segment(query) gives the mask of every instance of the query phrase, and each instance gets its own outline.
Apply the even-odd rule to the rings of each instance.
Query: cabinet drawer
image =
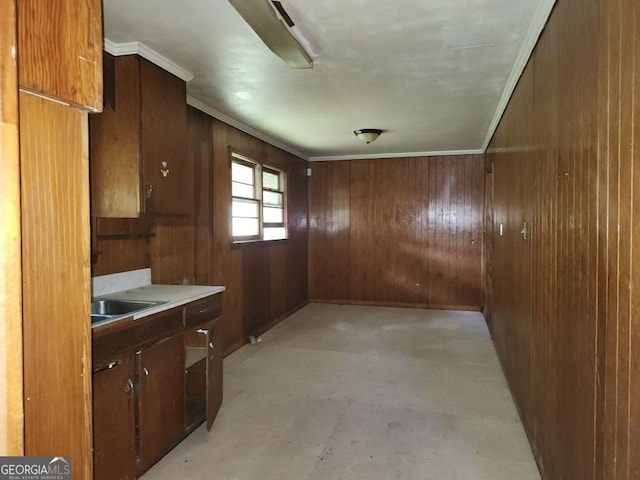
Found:
[[[185,307],[185,327],[195,326],[207,321],[215,318],[221,315],[221,294],[215,294],[194,302]]]
[[[126,319],[93,331],[93,353],[94,365],[120,352],[136,350],[156,342],[171,335],[171,334],[182,330],[183,315],[183,309],[179,307],[136,320]]]

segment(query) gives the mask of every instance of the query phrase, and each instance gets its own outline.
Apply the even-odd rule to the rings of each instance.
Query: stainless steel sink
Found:
[[[115,316],[110,315],[94,314],[92,312],[91,317],[91,323],[92,325],[97,323],[100,322],[112,319]]]
[[[92,317],[92,323],[96,323],[93,319],[93,315],[110,316],[118,316],[127,314],[166,303],[165,301],[138,301],[124,300],[102,299],[97,299],[92,301],[91,309]]]

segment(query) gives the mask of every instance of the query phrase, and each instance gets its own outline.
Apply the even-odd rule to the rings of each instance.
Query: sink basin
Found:
[[[92,323],[96,323],[93,319],[93,315],[110,316],[116,316],[128,314],[140,310],[160,305],[167,302],[161,301],[137,301],[123,300],[101,299],[92,301],[91,309],[92,317]]]
[[[91,323],[92,325],[96,323],[101,322],[105,320],[109,320],[114,317],[112,315],[92,314],[91,315]]]

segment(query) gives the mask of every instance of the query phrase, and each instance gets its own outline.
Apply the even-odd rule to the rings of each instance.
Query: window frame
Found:
[[[264,201],[264,193],[267,192],[276,193],[282,195],[282,205],[280,208],[282,211],[282,222],[265,222],[263,219],[262,230],[262,237],[264,241],[264,228],[284,228],[284,237],[272,240],[283,240],[288,238],[287,221],[287,197],[286,193],[287,189],[286,178],[286,172],[270,165],[263,165],[261,174],[262,186],[261,184],[263,201],[262,208],[262,212],[264,217],[264,209],[274,204],[266,204]],[[264,174],[265,172],[277,175],[279,179],[279,189],[268,188],[264,186]]]
[[[287,213],[288,201],[288,194],[287,173],[284,169],[271,165],[261,163],[247,156],[232,150],[230,154],[231,188],[230,219],[229,225],[232,242],[236,244],[255,242],[267,242],[287,240],[289,238]],[[258,235],[234,235],[233,230],[233,224],[234,218],[240,218],[233,215],[233,208],[234,200],[243,201],[256,204],[258,213]],[[252,198],[233,195],[233,183],[243,183],[233,180],[233,163],[253,168],[254,180],[253,186],[254,194]],[[282,194],[282,217],[283,221],[276,223],[272,222],[264,223],[264,211],[265,205],[263,200],[264,192],[272,192]],[[265,188],[263,173],[265,172],[276,174],[279,178],[279,189]],[[284,228],[284,238],[265,239],[264,234],[265,228]]]
[[[230,226],[232,238],[234,242],[255,241],[261,239],[262,225],[262,216],[261,211],[262,207],[261,196],[261,190],[258,186],[258,180],[260,175],[259,168],[259,164],[244,156],[233,152],[231,158],[231,222]],[[257,219],[258,221],[258,231],[257,235],[249,235],[233,236],[233,222],[234,218],[255,218],[257,217],[236,217],[233,213],[233,204],[235,200],[250,203],[255,203],[258,214]],[[245,183],[233,180],[233,163],[249,167],[253,169],[253,197],[237,196],[233,195],[233,183],[241,183],[245,185],[250,185]]]

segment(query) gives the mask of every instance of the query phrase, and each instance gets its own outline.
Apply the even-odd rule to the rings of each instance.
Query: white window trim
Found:
[[[280,168],[267,164],[262,164],[251,158],[234,151],[232,151],[230,156],[231,164],[236,163],[250,165],[254,168],[254,197],[250,199],[246,197],[238,197],[231,195],[231,205],[234,199],[254,201],[258,204],[258,235],[236,236],[233,235],[233,213],[231,210],[230,223],[230,230],[233,244],[256,242],[265,242],[287,240],[289,237],[287,212],[288,204],[288,193],[287,172]],[[283,220],[282,224],[264,224],[263,220],[264,212],[263,191],[275,191],[270,189],[265,189],[263,185],[263,169],[280,175],[281,189],[275,192],[282,193],[283,199]],[[285,233],[283,238],[271,239],[264,239],[264,233],[265,228],[283,228]],[[231,182],[233,185],[233,173],[231,176]]]

